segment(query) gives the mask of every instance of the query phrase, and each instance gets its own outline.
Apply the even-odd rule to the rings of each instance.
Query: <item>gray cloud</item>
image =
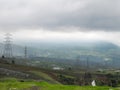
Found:
[[[120,5],[120,0],[0,0],[0,30],[18,30],[22,29],[41,28],[47,28],[47,30],[55,30],[56,28],[67,27],[86,28],[82,30],[96,30],[115,31],[119,31],[120,29],[120,9],[119,11]]]

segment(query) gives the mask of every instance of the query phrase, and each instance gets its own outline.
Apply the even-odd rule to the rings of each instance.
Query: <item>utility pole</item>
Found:
[[[76,59],[76,65],[75,63],[76,67],[75,65],[76,69],[79,69],[80,67],[80,57],[79,55]]]
[[[86,67],[88,73],[89,65],[89,57],[87,57],[87,66]]]
[[[12,52],[12,37],[11,39],[12,35],[10,33],[6,33],[5,35],[4,48],[4,56],[8,58],[12,58],[13,53]]]
[[[89,63],[89,56],[87,56],[86,65],[86,69],[85,73],[84,78],[85,85],[90,85],[90,80],[91,82],[92,77],[91,73],[89,71],[90,68]]]
[[[26,60],[27,56],[27,46],[25,46],[24,51],[24,55],[26,56],[24,56]]]

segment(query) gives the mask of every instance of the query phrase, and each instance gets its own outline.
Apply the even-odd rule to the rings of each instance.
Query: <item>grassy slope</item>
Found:
[[[60,84],[60,83],[52,78],[47,74],[40,71],[29,71],[32,73],[40,77],[42,78],[40,79],[53,83]]]
[[[20,82],[15,79],[4,79],[0,81],[0,90],[10,90],[11,87],[11,89],[12,90],[13,90],[12,88],[17,88],[15,90],[29,90],[28,88],[35,87],[39,88],[41,90],[110,90],[108,89],[115,90],[120,90],[118,89],[117,89],[113,88],[115,89],[108,87],[98,87],[84,86],[83,87],[70,85],[69,86],[67,85],[53,84],[49,84],[45,82],[41,82],[31,81]],[[31,90],[35,90],[33,89],[29,89]]]
[[[30,75],[34,75],[38,77],[39,77],[40,80],[43,80],[49,82],[58,84],[60,82],[57,81],[48,74],[42,71],[44,71],[44,70],[39,68],[27,66],[17,65],[5,64],[1,64],[0,62],[0,68],[5,68],[10,70],[14,70],[26,73],[29,73]],[[50,72],[49,70],[48,72]],[[7,75],[6,77],[8,77]],[[4,76],[3,75],[3,77],[4,77]]]
[[[78,86],[62,85],[58,84],[58,82],[49,76],[49,74],[42,72],[45,71],[38,68],[35,68],[26,66],[16,65],[12,65],[0,64],[0,67],[5,68],[3,67],[10,69],[19,71],[30,72],[36,75],[42,77],[40,78],[46,81],[49,81],[57,83],[55,84],[49,84],[45,82],[40,82],[30,81],[24,82],[20,82],[15,79],[11,79],[3,80],[0,81],[0,90],[10,90],[10,88],[18,88],[15,90],[22,90],[20,89],[25,90],[29,90],[25,88],[30,88],[34,86],[37,86],[39,88],[40,86],[40,90],[109,90],[110,87],[96,87],[84,86],[82,87]],[[113,90],[120,90],[120,89],[114,89],[116,88],[112,89]],[[37,90],[35,89],[30,89],[33,90]]]
[[[67,85],[56,85],[48,84],[44,82],[39,83],[42,85],[40,85],[42,90],[109,90],[110,89],[114,90],[118,90],[120,89],[115,89],[108,87],[99,87],[85,86],[81,86]]]

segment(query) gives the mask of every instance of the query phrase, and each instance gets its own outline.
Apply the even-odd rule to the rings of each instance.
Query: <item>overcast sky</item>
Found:
[[[43,40],[58,40],[56,41],[61,40],[67,41],[74,40],[104,40],[112,42],[117,44],[120,45],[120,9],[120,0],[0,0],[0,36],[2,37],[4,32],[5,33],[9,32],[13,34],[13,37],[15,41],[22,40],[20,41],[29,40],[34,40],[38,41]]]

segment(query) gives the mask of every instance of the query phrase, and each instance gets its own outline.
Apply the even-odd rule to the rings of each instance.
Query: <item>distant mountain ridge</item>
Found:
[[[87,42],[83,42],[79,41],[81,42],[70,42],[66,43],[68,42],[64,43],[40,43],[32,46],[28,45],[27,50],[28,57],[29,56],[35,56],[50,57],[58,57],[59,59],[59,55],[61,58],[63,54],[63,59],[65,54],[67,58],[67,53],[68,55],[75,54],[73,55],[74,57],[80,53],[81,55],[83,51],[84,52],[89,52],[91,51],[96,52],[100,52],[100,53],[104,51],[105,52],[107,53],[108,52],[112,50],[114,50],[114,52],[119,50],[120,49],[119,46],[116,45],[112,43],[103,41]],[[13,45],[13,55],[16,56],[24,56],[25,46]],[[2,53],[4,49],[4,46],[1,42],[0,45],[1,46],[0,49]],[[72,52],[78,52],[77,54]]]

